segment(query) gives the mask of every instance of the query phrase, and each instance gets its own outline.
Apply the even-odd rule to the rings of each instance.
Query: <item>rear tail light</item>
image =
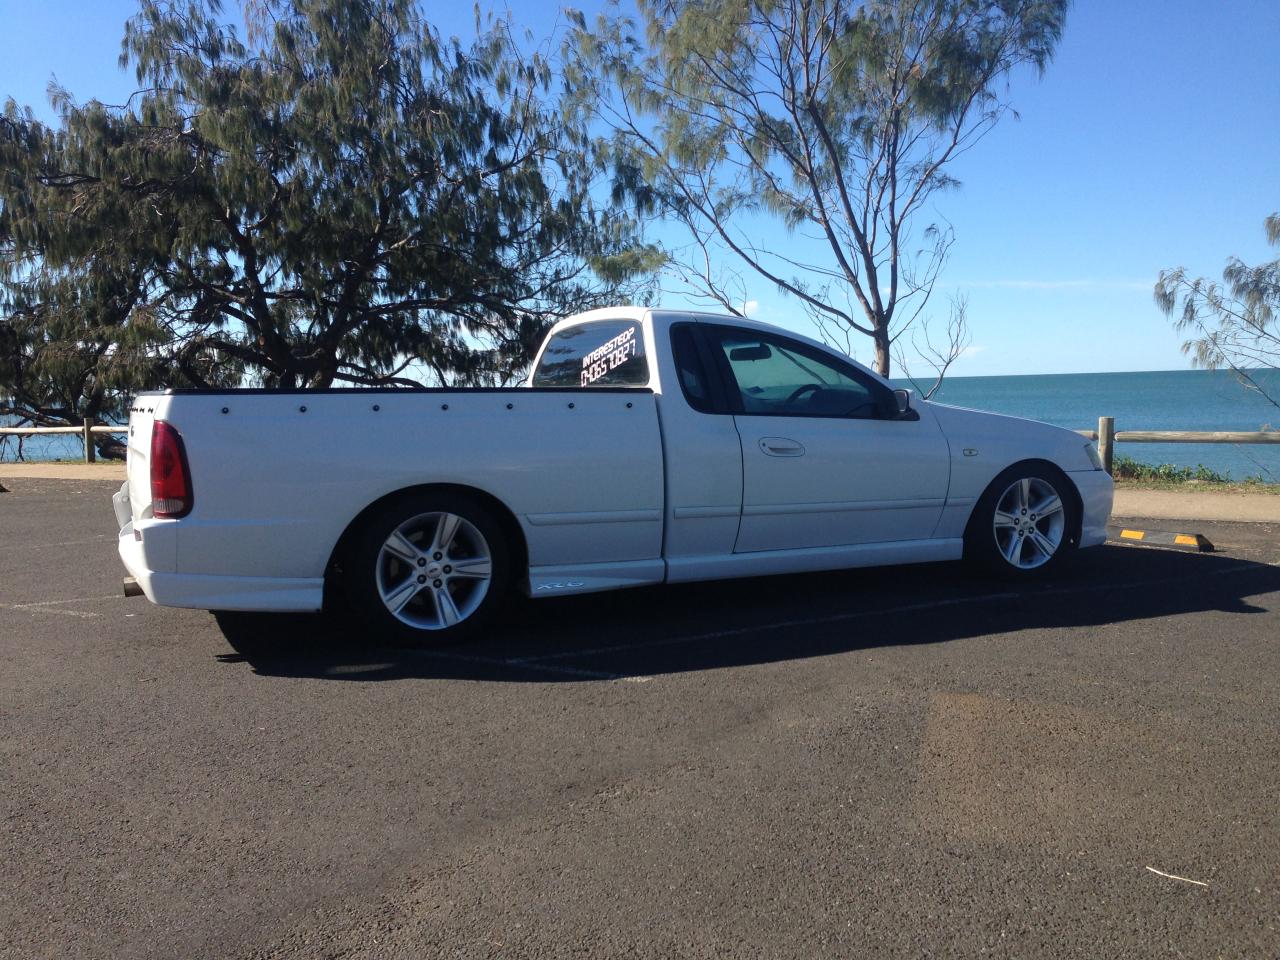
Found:
[[[157,518],[181,518],[190,513],[194,501],[189,467],[184,445],[181,436],[173,426],[163,421],[156,421],[153,427],[150,456],[150,472],[153,515]]]

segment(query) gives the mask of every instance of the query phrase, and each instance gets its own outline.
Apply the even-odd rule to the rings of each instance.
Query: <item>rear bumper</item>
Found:
[[[323,602],[323,579],[295,579],[198,575],[158,571],[152,568],[147,551],[148,529],[136,532],[130,522],[120,532],[118,543],[119,554],[129,574],[135,578],[147,598],[158,605],[200,609],[275,612],[303,612],[320,610]]]
[[[1106,527],[1113,506],[1114,484],[1110,475],[1102,470],[1068,472],[1068,476],[1074,483],[1080,495],[1082,504],[1082,519],[1079,547],[1098,546],[1106,541]]]
[[[134,577],[147,598],[158,605],[203,609],[279,612],[303,612],[320,610],[323,602],[323,578],[303,579],[182,574],[175,572],[179,521],[144,519],[135,524],[132,519],[126,487],[113,496],[113,507],[119,527],[118,552],[129,575]]]

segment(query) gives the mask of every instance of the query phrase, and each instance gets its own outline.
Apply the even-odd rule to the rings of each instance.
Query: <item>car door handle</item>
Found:
[[[759,446],[762,452],[769,456],[782,457],[796,457],[803,456],[805,452],[804,446],[797,441],[786,438],[774,437],[767,437],[759,439]]]

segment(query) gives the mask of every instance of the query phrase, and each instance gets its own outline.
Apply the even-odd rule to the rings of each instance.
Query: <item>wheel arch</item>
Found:
[[[389,492],[366,505],[346,526],[333,547],[325,567],[324,584],[324,604],[327,608],[342,595],[343,562],[348,555],[355,535],[370,515],[392,501],[443,493],[468,497],[490,510],[501,527],[511,551],[511,575],[517,583],[527,576],[528,564],[528,547],[523,531],[515,514],[502,500],[487,491],[463,484],[429,483],[410,486]]]
[[[979,508],[985,501],[994,488],[1006,482],[1006,475],[1019,468],[1032,468],[1046,470],[1062,482],[1064,494],[1069,498],[1071,509],[1071,524],[1067,531],[1072,549],[1077,548],[1082,534],[1083,516],[1083,499],[1078,489],[1065,470],[1051,461],[1041,458],[1027,458],[1009,464],[993,477],[973,504],[965,527],[964,538],[966,544],[970,541]]]

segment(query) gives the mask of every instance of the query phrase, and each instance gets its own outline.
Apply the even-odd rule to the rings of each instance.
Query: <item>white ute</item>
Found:
[[[505,389],[172,390],[138,396],[129,423],[128,480],[115,498],[120,556],[138,588],[157,604],[220,610],[311,611],[342,606],[383,635],[419,643],[453,641],[471,633],[513,587],[537,598],[650,584],[967,558],[1016,579],[1042,574],[1074,548],[1102,544],[1114,490],[1093,446],[1073,432],[1045,424],[920,401],[818,342],[744,319],[629,307],[593,311],[561,321],[548,333],[525,387]]]

